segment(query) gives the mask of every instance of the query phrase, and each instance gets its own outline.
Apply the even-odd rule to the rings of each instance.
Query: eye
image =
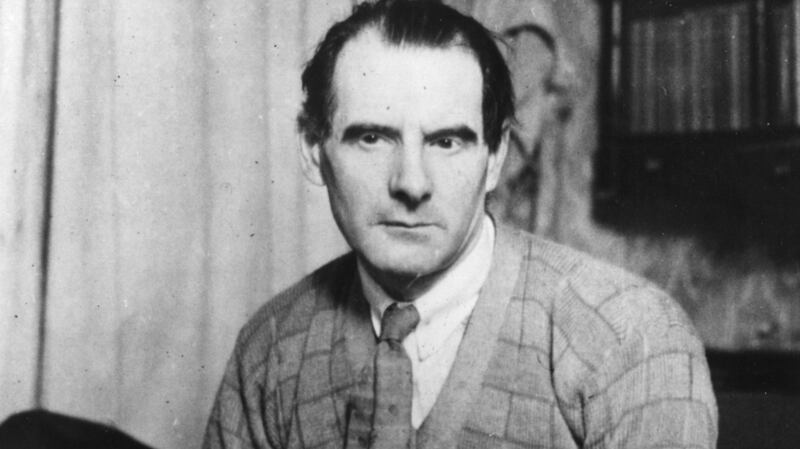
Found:
[[[383,133],[366,131],[357,135],[352,142],[363,150],[370,151],[384,151],[390,149],[394,144],[394,140]]]
[[[450,151],[459,149],[462,145],[462,143],[459,139],[451,137],[443,137],[434,140],[430,143],[432,147],[444,150],[450,150]]]
[[[448,149],[452,148],[454,144],[453,140],[449,138],[442,138],[433,143],[437,146],[441,148]]]
[[[380,138],[377,134],[373,133],[365,133],[367,134],[363,134],[360,138],[360,142],[367,145],[374,145],[379,142]]]

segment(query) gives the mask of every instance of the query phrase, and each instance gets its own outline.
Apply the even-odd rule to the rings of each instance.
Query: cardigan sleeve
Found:
[[[688,319],[678,305],[664,293],[652,287],[644,287],[625,294],[614,311],[614,304],[607,308],[606,318],[609,324],[617,330],[618,340],[609,346],[602,358],[602,362],[585,380],[582,391],[585,432],[584,447],[616,449],[623,448],[715,448],[717,435],[717,410],[703,347]]]
[[[272,358],[270,332],[261,332],[266,326],[254,329],[250,327],[242,330],[237,341],[233,354],[228,363],[207,424],[202,449],[280,449],[279,436],[276,388],[270,388],[269,366]]]

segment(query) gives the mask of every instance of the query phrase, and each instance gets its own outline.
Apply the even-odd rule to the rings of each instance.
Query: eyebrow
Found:
[[[449,137],[455,137],[467,143],[472,144],[477,142],[478,138],[477,133],[468,126],[463,125],[459,126],[440,129],[425,135],[425,141],[430,142]]]
[[[397,140],[401,140],[401,134],[398,129],[383,125],[364,123],[355,123],[346,127],[342,135],[342,141],[347,142],[352,142],[357,140],[365,134],[380,134],[392,139]],[[426,142],[430,142],[449,137],[455,137],[467,143],[476,143],[478,139],[477,133],[472,129],[464,124],[459,126],[449,127],[436,130],[432,132],[425,134],[424,139]]]

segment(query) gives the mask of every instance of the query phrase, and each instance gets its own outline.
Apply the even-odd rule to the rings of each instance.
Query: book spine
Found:
[[[741,66],[741,46],[744,45],[741,40],[742,36],[742,23],[743,19],[740,7],[733,7],[729,19],[729,45],[728,70],[731,80],[730,111],[730,128],[734,130],[739,130],[743,128],[743,97],[747,95],[744,84]]]
[[[644,108],[644,81],[645,77],[644,70],[645,59],[644,42],[645,25],[638,20],[631,23],[629,47],[629,60],[627,65],[631,73],[630,81],[631,80],[627,103],[630,107],[630,131],[633,133],[640,133],[645,131],[644,117],[645,113]]]
[[[659,94],[657,99],[658,103],[658,131],[663,132],[670,132],[672,124],[673,103],[672,80],[672,74],[674,66],[674,56],[672,43],[673,37],[673,27],[671,18],[663,18],[659,20],[657,27],[657,66]]]
[[[669,99],[668,72],[671,62],[671,58],[669,44],[669,26],[668,19],[662,18],[655,19],[655,46],[654,55],[655,59],[654,63],[655,77],[655,108],[656,112],[655,127],[655,131],[660,132],[669,131],[669,124],[671,124]]]
[[[777,50],[778,74],[776,106],[777,106],[775,121],[776,125],[783,125],[787,121],[790,110],[790,103],[787,95],[789,90],[788,86],[790,66],[789,65],[787,26],[784,13],[784,8],[776,8],[773,23]]]
[[[729,8],[720,8],[715,10],[713,17],[713,29],[712,38],[714,69],[712,93],[713,97],[714,119],[712,123],[712,129],[716,131],[721,130],[729,130],[731,126],[731,76],[728,62],[731,57],[729,45],[729,21],[730,12]]]
[[[754,85],[753,76],[752,52],[754,48],[754,44],[753,39],[755,35],[751,31],[751,10],[748,4],[746,3],[741,6],[739,24],[740,28],[737,34],[738,46],[738,54],[736,57],[739,62],[739,79],[742,85],[740,100],[741,125],[740,129],[748,129],[753,127],[753,105],[752,101]]]
[[[800,67],[796,66],[800,63],[800,0],[792,0],[791,9],[791,23],[793,40],[792,41],[792,54],[794,61],[793,72],[794,104],[792,125],[800,125]]]
[[[753,88],[755,93],[751,98],[754,103],[752,110],[754,114],[753,120],[754,124],[760,127],[768,125],[769,119],[768,102],[769,104],[769,93],[768,84],[772,85],[770,74],[773,69],[768,69],[767,64],[768,60],[767,58],[768,46],[765,41],[769,34],[766,28],[766,22],[765,17],[766,15],[765,0],[754,1],[755,19],[754,35],[755,46],[753,66],[754,70],[754,81]]]
[[[689,129],[696,132],[703,129],[702,90],[701,86],[702,78],[702,47],[703,31],[700,16],[697,12],[693,12],[687,15],[688,41],[687,49],[689,54],[687,72],[688,70],[688,96],[687,113],[689,118],[688,123]]]
[[[643,22],[644,29],[643,52],[644,59],[643,70],[644,83],[643,84],[643,113],[642,132],[652,132],[656,131],[656,98],[658,95],[656,77],[656,22],[652,19],[648,19]]]
[[[701,52],[700,79],[699,85],[700,91],[701,125],[700,131],[708,131],[713,129],[715,120],[714,101],[712,90],[712,85],[714,76],[713,69],[714,52],[713,47],[713,16],[708,12],[704,11],[699,17],[701,31],[700,54]]]
[[[775,65],[774,75],[775,81],[772,98],[771,121],[773,125],[782,126],[793,122],[793,108],[792,87],[794,70],[791,49],[793,39],[791,19],[791,2],[786,4],[778,5],[771,9],[769,34],[774,47],[773,57]]]
[[[670,86],[670,95],[672,99],[672,122],[671,129],[677,132],[685,132],[687,128],[688,118],[684,112],[686,107],[687,99],[686,93],[688,89],[686,87],[687,78],[688,54],[686,50],[687,45],[685,40],[686,32],[686,23],[684,17],[678,16],[671,21],[671,27],[670,40],[672,55],[672,64]]]

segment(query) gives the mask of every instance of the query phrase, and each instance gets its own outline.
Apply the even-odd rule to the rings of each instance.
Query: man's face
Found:
[[[495,187],[505,151],[505,138],[497,152],[491,154],[484,140],[482,114],[482,75],[476,57],[459,46],[442,49],[414,46],[395,46],[385,43],[377,31],[366,30],[345,45],[339,56],[334,74],[335,110],[333,114],[331,136],[321,145],[303,145],[304,171],[312,181],[326,184],[334,217],[345,238],[377,280],[399,285],[439,273],[453,263],[475,240],[481,226],[486,193]]]

